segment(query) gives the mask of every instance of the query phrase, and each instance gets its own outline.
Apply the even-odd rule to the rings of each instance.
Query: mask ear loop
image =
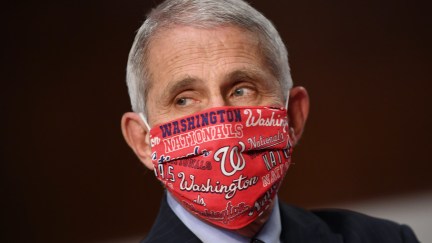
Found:
[[[287,96],[286,100],[285,109],[288,110],[289,98],[290,93],[289,90]]]
[[[290,92],[289,90],[287,95],[285,107],[286,111],[288,111],[289,98]],[[288,145],[290,149],[292,147],[291,136],[290,134],[290,139],[288,139]],[[288,120],[288,127],[290,130],[290,132],[293,131],[289,124],[290,124],[289,119]]]
[[[138,114],[145,125],[147,128],[149,133],[151,129],[148,123],[144,114],[140,112],[139,114],[138,112]]]

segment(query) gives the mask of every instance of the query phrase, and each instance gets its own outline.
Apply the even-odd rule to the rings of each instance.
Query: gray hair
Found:
[[[148,49],[151,38],[159,31],[178,25],[189,26],[199,28],[209,28],[223,26],[235,26],[249,31],[257,35],[263,44],[263,48],[262,52],[267,63],[271,71],[280,83],[285,101],[287,98],[288,91],[292,86],[292,80],[288,63],[288,54],[285,46],[280,36],[275,28],[269,20],[243,0],[166,0],[149,13],[146,20],[139,29],[136,35],[128,58],[126,79],[133,112],[146,112],[146,102],[149,90],[152,84],[150,74],[147,65],[148,53]]]

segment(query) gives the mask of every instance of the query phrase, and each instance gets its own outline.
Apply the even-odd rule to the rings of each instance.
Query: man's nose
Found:
[[[226,106],[230,105],[228,103],[221,94],[212,94],[210,98],[208,104],[208,108],[217,107]]]

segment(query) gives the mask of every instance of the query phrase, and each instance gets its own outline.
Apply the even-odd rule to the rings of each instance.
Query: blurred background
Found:
[[[144,168],[123,140],[120,129],[120,118],[130,107],[125,80],[126,60],[135,34],[149,9],[161,1],[126,1],[11,1],[2,4],[1,75],[0,99],[1,117],[0,172],[1,242],[135,242],[144,237],[150,228],[157,213],[162,190],[152,173]],[[386,0],[344,1],[263,1],[255,0],[250,3],[273,21],[287,45],[295,83],[306,87],[311,97],[311,112],[305,133],[294,153],[293,164],[279,195],[286,202],[308,208],[325,207],[344,207],[410,224],[422,241],[432,241],[430,230],[432,223],[432,162],[430,157],[432,128],[431,89],[432,22],[430,1]]]

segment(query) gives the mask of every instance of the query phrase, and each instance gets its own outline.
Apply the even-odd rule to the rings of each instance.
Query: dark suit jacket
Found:
[[[281,242],[292,243],[376,243],[388,243],[419,242],[411,229],[405,225],[400,225],[390,221],[371,217],[355,212],[344,210],[331,210],[309,211],[279,202],[280,206],[281,219],[282,227]],[[174,213],[167,203],[166,195],[164,195],[158,216],[151,230],[145,239],[141,243],[153,242],[172,243],[196,243],[201,242],[180,220]]]

